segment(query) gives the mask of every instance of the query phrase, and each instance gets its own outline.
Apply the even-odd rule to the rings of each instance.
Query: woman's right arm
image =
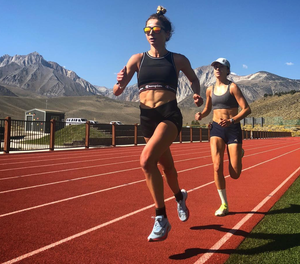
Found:
[[[211,86],[207,88],[206,93],[206,103],[204,108],[202,112],[198,112],[195,114],[195,118],[196,120],[200,120],[207,116],[211,111],[212,107],[212,103],[211,96],[212,86]]]
[[[141,61],[142,53],[138,54],[136,54],[132,56],[124,67],[117,75],[117,82],[114,86],[113,88],[113,92],[115,96],[119,96],[123,92],[127,85],[131,80],[135,72],[138,72],[140,61]]]

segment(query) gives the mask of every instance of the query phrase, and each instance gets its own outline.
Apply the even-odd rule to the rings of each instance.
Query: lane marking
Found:
[[[84,162],[101,160],[110,159],[115,159],[115,157],[116,153],[120,154],[120,151],[119,151],[108,153],[103,153],[90,155],[86,156],[89,158],[93,157],[97,157],[97,159],[83,160],[82,159],[82,155],[80,159],[78,157],[78,155],[70,155],[61,157],[61,154],[59,157],[49,158],[34,159],[33,161],[31,157],[28,161],[26,158],[21,158],[17,160],[25,160],[23,161],[16,161],[9,163],[4,163],[0,164],[0,166],[4,166],[11,165],[26,163],[25,164],[31,163],[55,161],[64,160],[70,160],[70,158],[75,158],[79,159],[75,162]],[[184,154],[180,154],[185,156],[184,152],[187,152],[189,155],[191,151],[195,151],[195,153],[199,153],[199,148],[195,148],[184,150],[173,150],[174,153],[179,152]],[[137,153],[133,155],[126,155],[126,157],[138,156],[139,158],[141,151],[142,150],[137,150],[139,151],[134,151]],[[134,152],[132,151],[122,151],[122,154],[130,153],[131,154]],[[6,160],[11,161],[15,159],[1,159],[1,161],[5,161]],[[5,171],[11,169],[11,168],[7,169],[0,169],[0,171]],[[70,163],[72,164],[74,162],[68,162],[66,163],[57,163],[60,164],[66,164]],[[200,151],[205,150],[205,148],[204,148]],[[174,156],[178,155],[179,154],[174,154]],[[113,157],[108,157],[110,155]],[[36,167],[40,167],[38,166],[33,166]],[[279,143],[276,145],[280,145]]]
[[[132,185],[142,182],[145,182],[145,178],[144,180],[135,181],[135,182],[126,183],[121,185],[108,188],[92,192],[79,195],[63,199],[47,203],[19,210],[15,211],[0,215],[0,218],[11,215],[28,211],[56,204],[72,200],[79,198],[85,197],[91,195],[97,194],[103,192],[112,190],[117,189],[122,187],[126,187]]]
[[[96,165],[82,167],[72,168],[60,170],[46,172],[42,172],[30,174],[16,176],[4,178],[0,179],[0,181],[3,180],[8,180],[20,178],[29,177],[40,175],[58,173],[70,171],[74,171],[92,168],[107,166],[124,163],[135,162],[133,161],[123,161],[125,162],[111,163]],[[258,155],[263,153],[268,152],[275,150],[292,146],[294,146],[295,145],[290,145],[286,146],[286,145],[281,147],[263,151],[252,154],[249,154],[245,156],[248,157]],[[209,156],[199,157],[175,161],[175,163],[176,163],[189,160],[196,159],[208,158],[211,157],[210,154]],[[227,161],[229,160],[225,160],[223,161]]]
[[[48,163],[48,164],[31,166],[20,167],[16,168],[11,167],[13,168],[0,169],[0,173],[2,171],[12,171],[36,168],[39,168],[53,166],[53,164],[49,164],[49,163],[49,161],[61,160],[59,159],[48,159],[36,160],[36,159],[33,161],[29,161],[19,162],[0,164],[0,166],[5,164],[5,166],[10,164],[25,163],[27,164],[32,162],[36,163],[42,161],[47,161]],[[96,161],[103,160],[115,159],[115,155],[114,157],[107,157],[107,155],[104,159],[101,155],[99,158],[95,159],[83,160],[79,160],[67,162],[57,163],[54,165],[61,165],[72,164],[76,163],[76,164],[80,163]],[[11,179],[19,177],[20,176],[16,176],[14,177],[0,178],[0,180],[4,180]],[[198,155],[202,153],[201,150],[199,153],[199,148],[195,148],[196,152],[193,152]],[[184,154],[173,154],[173,157],[179,156],[186,155],[185,152]],[[264,148],[267,146],[262,146],[260,147],[253,148],[255,149]],[[139,154],[135,155],[131,155],[130,157],[138,156],[139,158],[140,153],[139,151]],[[210,150],[208,150],[204,151],[204,148],[202,152],[209,152],[210,154]],[[190,151],[194,149],[190,149],[187,154],[192,154]],[[105,165],[109,166],[111,164],[105,164],[100,166],[105,166]],[[127,162],[134,162],[131,160],[129,161],[124,161]],[[289,146],[294,146],[294,144],[290,144],[292,145],[287,145]],[[287,147],[288,146],[284,144],[283,147]],[[283,145],[278,143],[278,144],[275,145]],[[70,160],[70,157],[66,158]],[[249,149],[249,150],[253,150],[254,149]],[[180,151],[180,153],[184,152]],[[94,166],[98,166],[100,165],[96,165]],[[71,169],[75,169],[77,168],[73,168]],[[271,145],[274,146],[274,145],[275,144]]]
[[[134,170],[141,169],[140,167],[136,167],[136,168],[127,169],[116,171],[108,172],[94,175],[82,177],[70,179],[60,181],[49,183],[37,185],[25,187],[14,189],[3,191],[0,192],[0,194],[8,193],[13,192],[24,190],[25,190],[42,187],[64,183],[86,179],[96,177],[118,173],[130,171]]]
[[[55,166],[64,165],[83,163],[89,162],[90,163],[96,161],[100,161],[114,159],[115,161],[115,155],[114,157],[104,158],[101,157],[96,159],[82,160],[77,160],[68,162],[56,163],[55,162]],[[4,169],[0,169],[0,172],[21,170],[37,168],[48,167],[52,167],[54,163],[49,164],[50,159],[46,161],[48,164],[41,165],[29,166],[15,168],[13,167]],[[98,165],[90,166],[88,167],[108,166],[117,164],[121,163],[138,162],[139,162],[140,153],[136,155],[126,155],[126,159],[128,157],[137,157],[139,158],[135,160],[129,159],[131,160],[121,162],[113,163],[109,163]],[[172,157],[187,155],[188,154],[176,154]],[[17,176],[16,177],[12,177],[2,178],[0,180],[16,178]],[[78,167],[76,168],[71,168],[74,170],[82,168],[83,167]],[[197,152],[193,152],[198,155],[202,153],[198,151]],[[193,154],[192,152],[188,152],[189,155]],[[34,163],[38,163],[37,159]],[[17,164],[15,163],[10,163],[13,164]],[[206,151],[204,152],[208,152],[210,151]]]
[[[241,227],[243,225],[253,216],[255,212],[257,212],[262,206],[266,204],[266,202],[284,186],[284,184],[300,171],[300,167],[299,167],[287,178],[276,188],[263,200],[253,209],[250,211],[254,213],[248,213],[244,218],[243,218],[229,231],[216,243],[208,250],[208,252],[203,254],[195,263],[196,264],[202,264],[209,260],[214,254],[218,252],[218,251]]]

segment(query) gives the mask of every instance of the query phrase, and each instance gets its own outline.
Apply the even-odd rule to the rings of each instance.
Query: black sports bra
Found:
[[[177,92],[178,78],[176,69],[173,57],[173,53],[169,52],[164,56],[159,58],[153,57],[147,52],[144,52],[142,58],[138,75],[138,85],[140,93],[147,90],[169,90],[175,93]]]

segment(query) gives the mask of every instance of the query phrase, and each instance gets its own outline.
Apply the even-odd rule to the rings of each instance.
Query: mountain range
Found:
[[[87,81],[79,77],[75,72],[66,69],[55,62],[47,61],[36,51],[27,55],[17,55],[13,56],[5,55],[0,58],[0,96],[9,96],[39,98],[49,98],[69,96],[85,96],[100,95],[122,101],[138,102],[138,93],[137,84],[132,85],[127,87],[121,96],[117,97],[113,95],[112,90],[103,86],[93,85]],[[261,71],[256,73],[245,76],[241,76],[230,74],[228,78],[237,84],[241,89],[245,97],[249,103],[261,98],[266,94],[273,94],[281,92],[300,91],[300,80],[287,79],[265,71]],[[194,70],[200,81],[201,91],[201,95],[204,99],[206,88],[215,82],[215,79],[212,66],[201,66]],[[186,99],[192,92],[187,78],[180,72],[178,87],[178,91],[177,98],[178,102],[191,101]]]

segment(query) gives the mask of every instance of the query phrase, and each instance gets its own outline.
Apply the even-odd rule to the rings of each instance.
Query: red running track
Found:
[[[224,263],[228,257],[300,174],[300,138],[244,140],[243,172],[239,180],[234,180],[226,176],[230,214],[221,218],[215,217],[214,212],[221,205],[214,183],[209,143],[193,143],[173,144],[171,148],[179,175],[180,186],[188,191],[188,198],[187,202],[191,215],[190,219],[184,223],[179,221],[176,210],[176,203],[168,187],[165,188],[167,214],[172,228],[166,241],[153,243],[146,242],[153,225],[154,206],[139,165],[139,157],[143,146],[113,148],[0,155],[0,241],[1,245],[0,258],[1,263],[166,263]],[[226,175],[228,161],[225,155]]]

